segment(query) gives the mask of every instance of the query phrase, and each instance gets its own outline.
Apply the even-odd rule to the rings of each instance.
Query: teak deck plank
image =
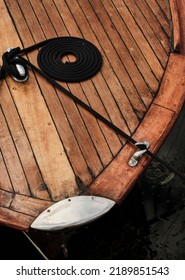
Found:
[[[163,73],[163,69],[161,65],[157,59],[156,56],[148,42],[145,38],[143,34],[136,23],[134,18],[133,17],[130,13],[126,5],[123,4],[124,2],[120,0],[115,0],[112,2],[114,2],[121,16],[124,20],[128,30],[132,30],[132,35],[138,46],[145,59],[146,59],[148,64],[151,68],[157,80],[160,80],[161,76]],[[130,7],[132,2],[130,2],[129,5]]]
[[[1,107],[0,108],[0,133],[1,139],[0,146],[1,152],[5,161],[11,180],[13,183],[13,187],[16,193],[21,193],[29,196],[30,192],[28,185],[22,166],[20,160],[18,156],[8,127]]]
[[[27,178],[28,183],[31,187],[31,192],[33,196],[45,199],[49,198],[48,192],[43,189],[44,183],[40,173],[39,168],[34,158],[32,150],[26,135],[20,119],[17,113],[17,110],[13,101],[10,93],[5,82],[1,86],[1,94],[0,99],[1,105],[4,109],[4,115],[6,119],[8,126],[11,132],[12,138],[15,144],[16,149],[22,163],[24,167],[24,171]],[[12,89],[16,92],[17,88],[15,87]],[[39,191],[42,190],[42,192]]]
[[[0,188],[0,207],[5,207],[9,208],[13,199],[15,195],[14,196],[13,192],[2,190]]]
[[[169,49],[169,37],[165,31],[163,27],[157,19],[156,21],[156,17],[150,8],[149,4],[148,6],[148,1],[135,1],[136,5],[138,5],[139,8],[141,12],[142,12],[148,23],[153,30],[153,33],[154,31],[156,37],[158,37],[161,44],[168,53]],[[169,19],[170,17],[170,9],[169,5],[167,5],[165,10],[168,17]],[[155,21],[155,25],[151,24]]]
[[[125,76],[125,72],[126,70],[126,73],[128,68],[132,74],[130,78],[138,92],[142,92],[142,95],[140,97],[144,104],[147,106],[150,104],[152,96],[148,89],[147,85],[144,80],[136,65],[132,59],[125,45],[112,21],[110,16],[105,10],[104,6],[99,1],[93,2],[93,9],[94,9],[99,20],[105,31],[106,30],[111,30],[114,32],[109,32],[108,36],[113,43],[114,41],[114,47],[119,57],[120,61],[123,66],[119,66],[123,76],[125,78],[128,74]],[[118,99],[118,105],[119,103],[121,108],[123,106],[120,104],[124,104],[124,100],[122,100]],[[107,53],[108,57],[110,52],[108,49]],[[128,115],[126,119],[129,119]],[[139,115],[139,109],[138,111],[138,115]],[[141,111],[140,115],[142,115]],[[128,97],[129,99],[129,94]]]
[[[169,21],[171,18],[171,16],[169,8],[169,1],[167,0],[156,0],[156,1],[161,8],[161,9],[163,12],[163,14],[165,10],[166,11],[165,15],[168,19]]]
[[[152,72],[142,53],[140,49],[134,40],[132,36],[127,28],[126,24],[123,19],[121,14],[120,14],[119,14],[117,10],[113,5],[111,1],[109,1],[109,5],[108,6],[106,1],[105,5],[105,9],[106,9],[108,14],[114,16],[112,16],[112,20],[121,38],[123,38],[125,44],[131,56],[145,80],[151,91],[152,92],[156,92],[157,88],[158,88],[158,84],[157,80],[155,76]],[[131,97],[129,96],[130,99],[132,97],[132,91],[128,90],[128,93],[131,94]],[[122,4],[120,8],[119,7],[119,12],[121,13],[122,6]],[[121,25],[120,23],[121,20]]]
[[[0,152],[0,175],[1,173],[0,180],[0,188],[2,187],[3,189],[8,191],[13,192],[13,188],[11,182],[8,172],[7,168],[4,161],[1,150]]]
[[[160,23],[164,30],[164,32],[166,32],[170,39],[171,35],[170,33],[171,31],[168,27],[169,10],[167,10],[163,11],[160,6],[156,0],[147,0],[147,1],[145,0],[148,4],[155,16]]]
[[[50,201],[36,199],[31,197],[26,197],[21,195],[17,195],[17,193],[12,201],[10,209],[15,211],[17,212],[21,212],[25,214],[30,216],[37,217],[42,209],[46,208],[52,205],[52,202]]]
[[[177,4],[178,15],[179,21],[180,37],[180,52],[181,54],[185,54],[185,26],[184,22],[185,14],[185,2],[182,0],[178,0],[178,1],[176,0]]]
[[[144,41],[145,47],[142,47],[141,45],[141,49],[145,49],[146,45],[145,41],[147,41],[150,47],[153,52],[158,60],[159,60],[158,64],[160,63],[162,67],[166,67],[166,52],[162,46],[155,33],[151,27],[148,23],[141,11],[137,6],[134,0],[124,0],[125,4],[126,4],[128,9],[129,9],[133,19],[137,22],[136,23],[140,29],[139,36],[141,38],[140,32],[143,33],[143,37],[145,37]],[[136,41],[138,41],[137,38]],[[168,51],[169,53],[169,48]]]
[[[150,150],[156,152],[172,126],[184,101],[184,91],[185,61],[183,56],[184,50],[184,28],[180,25],[178,20],[183,20],[184,13],[179,10],[185,7],[183,0],[171,0],[170,2],[158,0],[122,0],[45,0],[41,1],[31,0],[0,0],[1,22],[0,36],[3,40],[0,46],[0,54],[4,53],[8,47],[27,47],[46,39],[61,36],[71,36],[85,38],[97,46],[103,56],[103,64],[99,73],[90,79],[79,83],[60,83],[67,89],[115,125],[139,141],[146,140],[150,142]],[[42,211],[55,202],[71,196],[84,194],[91,195],[98,195],[112,199],[120,204],[151,160],[148,156],[142,158],[138,166],[134,168],[128,167],[128,160],[136,149],[111,129],[69,98],[62,92],[55,89],[45,79],[29,70],[29,80],[23,84],[18,84],[10,77],[6,77],[6,81],[1,81],[0,102],[0,175],[4,177],[0,179],[0,223],[23,230],[28,230],[31,223]],[[172,37],[170,7],[172,12],[174,36],[174,46],[176,51],[180,50],[181,54],[170,54]],[[28,54],[29,60],[36,66],[38,50]]]

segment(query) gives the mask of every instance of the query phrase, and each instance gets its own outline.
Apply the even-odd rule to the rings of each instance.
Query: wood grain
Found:
[[[183,89],[183,73],[177,74],[179,67],[184,70],[184,60],[181,56],[171,55],[169,60],[171,44],[171,21],[169,5],[160,0],[137,1],[133,0],[45,0],[41,1],[33,0],[0,1],[1,23],[0,35],[3,39],[0,48],[0,56],[4,53],[8,47],[27,47],[46,39],[61,36],[75,36],[91,41],[100,51],[103,58],[103,64],[100,72],[87,81],[79,83],[60,83],[67,89],[107,119],[129,135],[133,135],[138,141],[144,138],[150,141],[152,151],[156,151],[164,139],[177,116],[184,100]],[[135,149],[111,129],[73,101],[62,92],[50,85],[45,79],[29,70],[29,79],[26,83],[18,84],[8,76],[0,85],[0,223],[23,230],[27,230],[32,222],[42,211],[55,202],[71,196],[86,194],[99,195],[113,199],[120,203],[133,186],[135,182],[151,160],[145,156],[135,170],[128,167],[128,159]],[[37,67],[38,49],[28,54],[27,58]],[[178,96],[172,103],[169,99],[179,88]],[[175,77],[176,85],[171,81]],[[180,36],[184,32],[180,30]],[[161,85],[163,74],[164,78]]]
[[[8,84],[18,111],[30,142],[43,177],[46,185],[53,200],[56,200],[62,197],[74,194],[76,188],[76,180],[72,169],[68,161],[58,134],[56,130],[50,114],[48,111],[46,104],[35,79],[34,75],[30,73],[29,81],[25,84],[19,85],[19,90],[16,90],[16,84],[12,79],[8,79]],[[8,13],[3,4],[0,5],[3,5],[4,18],[3,23],[5,28],[6,24],[11,29],[7,36],[1,45],[1,53],[12,41],[12,37],[15,37],[14,42],[15,46],[20,45],[20,42],[17,35]],[[14,12],[16,15],[16,10]]]
[[[178,7],[178,3],[177,5],[178,1],[176,0],[170,0],[170,4],[172,17],[173,31],[173,47],[176,52],[179,52],[180,50],[180,29],[179,22]]]
[[[182,0],[176,0],[178,12],[179,23],[180,35],[180,53],[184,55],[185,53],[185,2]]]

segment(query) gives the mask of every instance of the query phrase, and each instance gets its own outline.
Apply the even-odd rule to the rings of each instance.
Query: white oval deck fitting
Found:
[[[50,231],[59,230],[70,227],[77,226],[90,222],[100,217],[109,211],[115,204],[115,202],[109,199],[101,197],[93,196],[76,196],[58,202],[48,208],[39,215],[34,221],[31,226],[31,228],[42,230]]]

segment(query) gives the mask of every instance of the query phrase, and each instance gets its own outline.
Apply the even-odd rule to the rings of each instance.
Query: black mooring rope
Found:
[[[26,54],[38,48],[43,47],[39,52],[38,57],[38,63],[42,71],[28,60],[20,56],[21,61],[43,77],[54,86],[60,90],[69,97],[77,104],[84,108],[89,112],[97,119],[104,123],[118,134],[122,136],[129,142],[134,145],[138,142],[129,135],[120,129],[108,120],[69,91],[54,80],[57,79],[62,81],[66,81],[63,76],[60,76],[60,69],[55,76],[55,71],[50,74],[50,64],[49,64],[51,60],[47,57],[47,53],[51,54],[56,52],[54,50],[52,53],[52,48],[55,44],[54,43],[56,40],[57,44],[63,42],[63,37],[61,37],[43,41],[30,47],[24,49],[16,48],[17,51],[16,55]],[[88,69],[91,67],[87,67],[87,72],[82,69],[78,69],[80,75],[78,75],[78,81],[82,81],[91,77],[90,72],[92,73],[92,77],[101,67],[102,63],[102,59],[100,54],[97,48],[89,42],[83,39],[72,37],[71,41],[70,37],[64,37],[64,38],[68,41],[69,45],[76,40],[78,41],[78,47],[83,45],[85,52],[85,56],[83,59],[84,49],[82,53],[79,47],[77,52],[70,46],[69,50],[62,47],[62,52],[53,55],[57,57],[57,63],[52,62],[55,66],[62,63],[61,60],[62,56],[69,54],[73,54],[77,59],[77,61],[83,60],[87,60],[87,54],[90,45],[91,52],[90,56],[97,56],[90,59],[96,62],[93,65],[92,69]],[[185,180],[185,175],[174,167],[160,158],[149,150],[147,148],[146,154],[160,163],[175,174]],[[70,78],[73,83],[75,80],[72,80],[72,75],[75,79],[75,70]],[[2,65],[1,71],[4,77],[4,69]],[[67,66],[75,64],[75,63],[67,63],[66,67]],[[83,62],[79,68],[83,66]],[[66,68],[65,67],[65,63],[62,67]],[[65,74],[62,70],[62,75]],[[61,67],[61,65],[60,65],[58,69]],[[79,76],[83,73],[81,77]],[[68,79],[66,75],[64,76]],[[47,64],[45,61],[46,58]]]
[[[37,58],[39,66],[43,72],[53,79],[65,82],[80,82],[88,79],[95,75],[100,69],[102,64],[102,57],[99,51],[93,44],[86,40],[80,38],[72,37],[60,37],[56,39],[49,42],[40,50]],[[62,58],[70,54],[75,57],[75,62],[62,62]]]

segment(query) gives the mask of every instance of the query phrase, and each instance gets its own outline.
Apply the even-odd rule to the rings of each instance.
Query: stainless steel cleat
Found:
[[[128,162],[129,166],[134,167],[137,165],[140,159],[146,152],[150,145],[149,142],[145,141],[141,141],[143,142],[138,142],[134,145],[139,148],[139,150],[135,152]]]
[[[28,73],[26,71],[25,67],[19,63],[16,63],[15,66],[20,77],[19,79],[12,75],[10,76],[17,82],[23,82],[27,81],[28,77]],[[7,49],[7,52],[12,52],[10,51],[14,48],[11,48],[11,47]],[[17,56],[15,56],[15,58],[18,62],[19,61],[19,57]]]

